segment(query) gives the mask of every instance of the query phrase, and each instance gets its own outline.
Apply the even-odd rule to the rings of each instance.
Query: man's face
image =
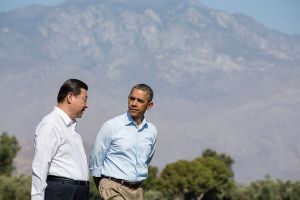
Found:
[[[87,103],[87,97],[88,99],[87,91],[85,89],[81,88],[81,93],[78,95],[72,95],[72,103],[74,119],[77,118],[81,118],[82,115],[86,108],[88,108]]]
[[[142,90],[137,89],[133,89],[128,97],[128,111],[131,116],[134,120],[141,119],[144,117],[144,113],[149,109],[152,107],[153,103],[149,101],[149,97],[148,93]]]

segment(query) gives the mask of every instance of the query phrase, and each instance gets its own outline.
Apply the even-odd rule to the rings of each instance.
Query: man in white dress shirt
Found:
[[[88,200],[89,196],[88,167],[86,156],[81,138],[76,129],[77,121],[74,119],[80,118],[87,107],[87,94],[88,86],[82,81],[75,79],[69,79],[62,84],[57,97],[58,106],[55,106],[53,111],[42,119],[36,129],[34,141],[35,151],[32,166],[32,179],[31,200]]]

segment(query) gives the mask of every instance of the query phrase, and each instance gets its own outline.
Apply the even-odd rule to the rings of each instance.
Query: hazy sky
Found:
[[[198,0],[208,6],[212,8],[226,10],[230,12],[240,12],[250,16],[268,27],[276,29],[288,33],[295,33],[300,34],[300,0]],[[0,0],[0,11],[9,11],[15,8],[30,4],[37,3],[47,5],[55,5],[60,3],[65,0]]]

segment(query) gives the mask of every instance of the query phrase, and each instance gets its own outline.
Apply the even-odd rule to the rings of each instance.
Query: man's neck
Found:
[[[144,115],[143,117],[139,117],[135,119],[133,119],[137,127],[139,127],[141,124],[144,118]]]
[[[58,103],[57,106],[59,108],[63,111],[69,116],[72,121],[76,120],[72,117],[70,110],[69,112],[69,110],[67,106],[66,106],[62,103]]]

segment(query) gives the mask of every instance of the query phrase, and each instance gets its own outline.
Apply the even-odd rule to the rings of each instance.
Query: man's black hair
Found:
[[[136,89],[144,91],[148,93],[149,97],[149,102],[151,102],[153,98],[154,94],[153,93],[153,89],[152,91],[151,87],[146,84],[142,83],[143,84],[138,84],[132,87],[131,91],[131,93],[133,89]]]
[[[81,91],[81,88],[88,90],[88,86],[83,82],[77,79],[68,79],[68,80],[64,82],[62,86],[60,88],[57,98],[57,102],[59,103],[63,102],[66,97],[69,93],[73,93],[75,95],[80,95]]]

